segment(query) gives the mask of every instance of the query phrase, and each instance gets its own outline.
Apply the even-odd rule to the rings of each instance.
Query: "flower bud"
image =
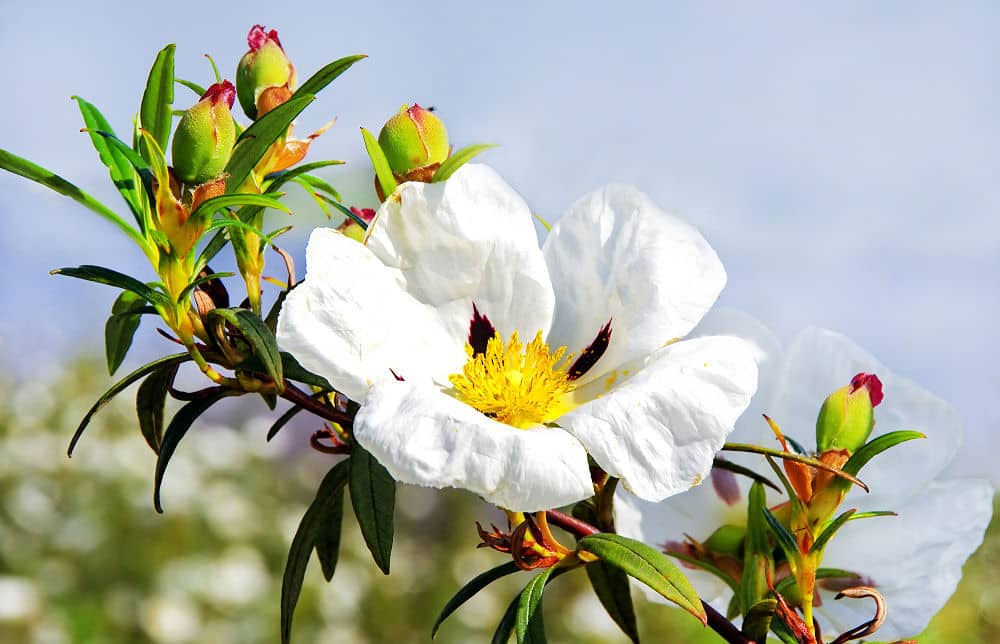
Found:
[[[821,453],[831,450],[843,449],[853,453],[866,442],[874,426],[873,408],[881,402],[883,397],[882,384],[878,377],[873,374],[859,373],[852,379],[850,384],[832,393],[824,402],[818,415],[816,427],[817,449]]]
[[[337,230],[343,234],[359,242],[363,241],[366,231],[355,219],[348,217],[338,226]],[[374,219],[376,212],[374,209],[366,208],[358,208],[353,206],[349,209],[357,218],[365,222],[366,225],[371,223]]]
[[[178,179],[187,184],[202,184],[219,176],[230,158],[236,137],[235,126],[230,109],[234,102],[235,92],[233,85],[227,80],[209,87],[201,100],[184,113],[174,134],[172,145],[172,158],[174,172]]]
[[[733,525],[724,525],[713,532],[703,544],[705,548],[714,553],[730,555],[735,557],[741,555],[741,553],[747,532],[746,528]]]
[[[411,107],[405,105],[383,126],[378,138],[379,145],[385,154],[391,168],[397,175],[405,175],[413,170],[440,163],[447,159],[450,150],[447,131],[442,121],[430,111],[416,104]]]
[[[254,25],[250,30],[247,38],[249,50],[242,58],[237,66],[236,87],[239,101],[248,118],[256,119],[291,97],[296,85],[296,70],[282,48],[276,30],[265,31],[262,25]]]

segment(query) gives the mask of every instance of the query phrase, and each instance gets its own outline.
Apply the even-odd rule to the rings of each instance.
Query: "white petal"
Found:
[[[756,367],[751,350],[743,341],[730,337],[705,337],[673,344],[653,354],[643,369],[604,395],[573,410],[559,419],[558,423],[582,442],[596,462],[610,474],[621,478],[625,487],[643,499],[655,501],[688,489],[706,477],[714,457],[739,416],[746,408],[756,386]]]
[[[405,292],[397,271],[387,268],[364,246],[331,229],[319,228],[312,233],[307,248],[307,273],[304,281],[290,293],[284,302],[277,326],[277,339],[281,348],[292,353],[305,368],[325,377],[340,391],[356,401],[363,401],[370,385],[380,380],[393,378],[392,371],[408,380],[427,379],[446,382],[448,375],[458,371],[467,359],[462,346],[446,331],[435,309],[419,302]]]
[[[715,302],[726,281],[725,271],[713,250],[694,227],[661,210],[633,187],[613,185],[584,196],[554,225],[543,247],[556,293],[556,310],[549,342],[550,346],[566,345],[571,352],[579,352],[592,342],[603,324],[612,321],[611,343],[595,369],[584,380],[646,356],[669,341],[687,335]]]
[[[551,322],[554,300],[548,272],[540,250],[531,212],[524,200],[488,166],[467,164],[446,181],[439,183],[405,182],[380,208],[369,229],[366,245],[387,265],[398,269],[409,293],[419,300],[437,308],[451,333],[463,344],[468,336],[473,302],[506,339],[516,329],[523,337],[532,338],[538,331],[547,332]]]
[[[543,427],[522,430],[497,422],[432,386],[406,382],[387,382],[373,388],[355,420],[354,429],[357,440],[377,458],[397,481],[436,488],[455,487],[470,490],[502,508],[528,512],[561,506],[592,496],[593,489],[585,450],[573,437],[560,429]]]
[[[980,544],[991,516],[994,490],[988,481],[961,479],[933,482],[923,489],[919,497],[904,506],[883,508],[897,511],[900,516],[868,519],[847,524],[832,540],[825,553],[823,566],[851,570],[871,579],[887,601],[887,622],[875,635],[880,642],[917,636],[953,593],[961,577],[962,565]],[[834,625],[823,629],[827,634],[839,633],[871,618],[871,600],[832,599],[832,593],[823,593],[824,604],[818,611]]]
[[[925,433],[929,438],[910,442],[881,453],[859,475],[871,488],[870,502],[896,506],[935,477],[953,458],[961,441],[961,422],[955,411],[945,402],[911,381],[895,375],[876,359],[845,336],[824,329],[808,329],[799,334],[788,351],[786,363],[776,388],[774,409],[768,412],[786,432],[808,447],[815,447],[815,422],[822,402],[833,391],[848,384],[853,376],[862,371],[877,374],[884,386],[884,401],[875,409],[876,427],[871,437],[897,430],[917,430]],[[867,496],[859,490],[851,494]]]

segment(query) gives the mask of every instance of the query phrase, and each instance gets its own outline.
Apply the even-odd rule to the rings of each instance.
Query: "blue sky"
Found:
[[[1000,426],[997,328],[1000,266],[1000,88],[995,71],[1000,10],[994,3],[901,3],[771,4],[767,13],[734,3],[661,3],[647,9],[612,9],[606,3],[499,3],[178,2],[138,12],[133,3],[90,2],[85,10],[64,11],[58,1],[7,5],[0,35],[7,63],[0,72],[7,98],[0,102],[0,145],[52,169],[116,207],[120,204],[81,127],[72,94],[79,94],[101,107],[117,130],[127,132],[150,64],[160,46],[176,42],[178,75],[208,84],[207,51],[230,78],[254,22],[277,28],[303,79],[326,62],[354,52],[371,55],[324,92],[298,123],[305,133],[337,115],[339,123],[314,145],[310,159],[343,158],[350,164],[323,175],[359,205],[374,205],[357,127],[377,128],[403,102],[435,105],[457,145],[488,141],[502,144],[486,157],[543,214],[555,217],[580,194],[610,181],[629,181],[700,227],[722,257],[731,278],[721,304],[756,314],[786,340],[807,324],[833,328],[854,338],[892,367],[952,402],[966,420],[967,440],[957,471],[990,476]],[[0,355],[27,376],[82,347],[99,350],[113,290],[47,276],[50,267],[100,263],[152,279],[143,258],[118,232],[73,203],[10,175],[0,175],[0,265],[13,298],[0,314]],[[305,234],[323,219],[306,201],[297,200],[297,235],[284,242],[301,260]],[[139,351],[149,355],[164,347],[152,338]],[[193,102],[194,95],[178,87],[177,105]]]

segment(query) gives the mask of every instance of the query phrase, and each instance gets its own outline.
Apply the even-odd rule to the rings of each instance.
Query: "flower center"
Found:
[[[451,375],[450,380],[461,400],[486,415],[508,425],[524,429],[555,420],[570,407],[568,394],[573,387],[567,369],[570,356],[566,356],[566,347],[560,347],[553,352],[544,341],[540,330],[529,344],[523,346],[515,330],[506,344],[498,333],[488,340],[485,351],[475,351],[470,343],[466,345],[466,352],[469,357],[461,373]]]

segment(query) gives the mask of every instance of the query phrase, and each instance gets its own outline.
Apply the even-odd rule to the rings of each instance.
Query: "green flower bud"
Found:
[[[234,102],[235,92],[233,85],[227,80],[210,86],[201,100],[184,113],[175,131],[172,144],[172,157],[174,173],[179,180],[188,184],[202,184],[219,176],[230,158],[236,137],[235,126],[230,109]]]
[[[414,170],[443,162],[448,156],[450,151],[447,131],[442,121],[429,111],[414,103],[412,107],[404,105],[399,112],[387,121],[380,132],[378,142],[386,156],[390,166],[395,173],[402,176]]]
[[[817,447],[820,454],[832,450],[847,450],[852,453],[866,442],[874,426],[873,408],[883,400],[882,383],[875,374],[859,373],[851,380],[851,384],[834,392],[824,401],[817,419],[816,430]]]
[[[247,37],[249,49],[239,62],[236,77],[236,88],[239,101],[248,118],[255,119],[290,98],[296,84],[296,70],[282,48],[276,30],[265,31],[262,25],[254,25],[250,30]],[[265,101],[261,102],[262,97],[266,92]]]
[[[363,242],[364,237],[366,232],[366,228],[361,226],[355,219],[348,217],[337,228],[341,233],[359,242]],[[374,209],[352,207],[350,209],[351,213],[366,224],[370,224],[374,219],[376,212]]]
[[[733,525],[723,525],[713,533],[703,544],[705,548],[711,552],[718,554],[724,554],[736,557],[740,556],[743,545],[746,535],[746,528]]]

